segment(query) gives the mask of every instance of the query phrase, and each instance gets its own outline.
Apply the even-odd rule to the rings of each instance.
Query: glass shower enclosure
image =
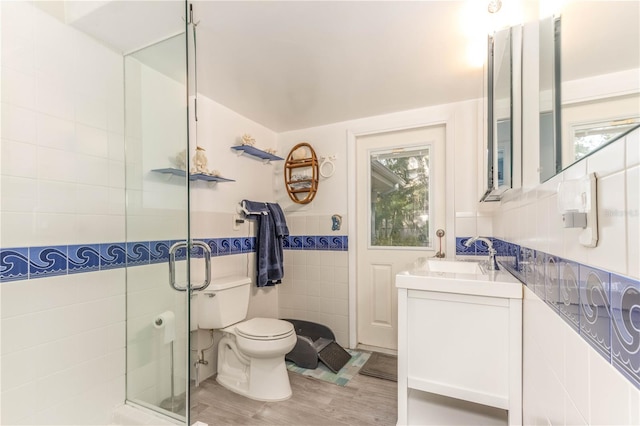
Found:
[[[190,75],[190,34],[189,6],[186,2],[175,2],[175,19],[184,19],[184,31],[126,55],[124,59],[125,105],[126,219],[127,252],[133,253],[127,260],[126,308],[127,322],[126,393],[128,403],[144,407],[189,424],[190,343],[190,298],[193,289],[202,283],[191,283],[192,268],[204,266],[201,258],[191,263],[192,258],[203,257],[208,249],[191,242],[189,212],[190,192],[189,167]],[[155,3],[149,2],[150,9]]]

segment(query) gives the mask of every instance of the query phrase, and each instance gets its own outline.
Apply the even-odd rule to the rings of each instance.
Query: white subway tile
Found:
[[[492,216],[487,216],[479,215],[477,218],[477,234],[471,234],[476,235],[491,236],[493,235],[492,220]]]
[[[107,327],[107,350],[110,352],[118,352],[125,349],[126,345],[126,322],[122,321],[122,322],[115,323]],[[120,373],[124,375],[124,370]]]
[[[14,212],[3,212],[0,216],[0,225],[2,229],[0,236],[0,245],[3,247],[25,247],[37,245],[37,236],[35,222],[36,213]]]
[[[74,83],[73,39],[74,33],[64,24],[46,13],[37,13],[35,17],[35,40],[36,70],[43,74],[53,77],[62,81],[67,79],[69,83]]]
[[[587,250],[587,264],[623,274],[627,273],[626,233],[625,206],[625,173],[622,172],[598,179],[597,190],[599,239],[597,247]]]
[[[80,332],[82,328],[82,323],[88,319],[82,317],[80,306],[76,304],[37,312],[32,315],[41,323],[37,330],[32,336],[33,344],[51,342],[72,336]]]
[[[6,26],[2,25],[3,31],[1,50],[2,54],[2,66],[8,68],[30,74],[34,73],[35,49],[34,40],[32,34],[19,34],[10,30],[5,30]]]
[[[78,123],[76,123],[77,145],[77,152],[91,156],[103,158],[108,158],[109,145],[108,140],[108,134],[106,131],[96,127],[93,127]]]
[[[10,140],[18,142],[36,143],[36,114],[31,110],[3,103],[2,107],[1,116],[2,127],[1,130],[1,136],[3,140]]]
[[[10,424],[19,424],[24,418],[29,416],[32,412],[33,406],[33,396],[36,391],[36,385],[33,381],[20,387],[1,392],[2,402],[2,410],[0,418],[0,423],[9,425]]]
[[[36,315],[27,314],[25,315],[14,316],[2,319],[2,344],[1,348],[3,356],[10,353],[27,349],[36,345],[33,342],[34,336],[38,334],[38,328],[42,325],[37,322]]]
[[[2,212],[33,212],[37,205],[37,182],[35,179],[9,176],[4,176],[1,181],[2,203]]]
[[[630,424],[629,395],[629,385],[627,380],[613,368],[614,367],[595,351],[591,350],[589,353],[590,363],[590,368],[589,372],[590,376],[590,415],[587,419],[589,424],[598,425],[623,425]]]
[[[110,131],[123,137],[125,131],[124,110],[124,100],[121,95],[119,96],[115,93],[110,92],[111,99],[107,100],[107,129]],[[114,92],[122,92],[122,82],[119,82],[119,89]]]
[[[73,396],[76,392],[79,381],[79,375],[76,373],[77,367],[42,376],[36,383],[36,392],[30,396],[32,406],[37,407],[41,410],[47,410],[59,404]],[[44,421],[52,421],[55,419],[50,417],[48,420],[42,419]]]
[[[2,10],[1,18],[1,22],[3,33],[3,38],[6,34],[16,37],[27,38],[25,39],[34,40],[34,8],[32,4],[27,2],[0,2],[0,6]]]
[[[67,182],[53,181],[41,179],[38,183],[37,200],[38,198],[38,213],[60,213],[73,214],[76,210],[76,184]]]
[[[626,175],[627,192],[626,197],[627,231],[626,229],[627,247],[628,276],[640,279],[640,244],[638,236],[640,236],[640,166],[636,166],[627,170]],[[640,144],[640,140],[635,142]]]
[[[112,132],[108,132],[108,159],[115,161],[123,161],[124,163],[125,158],[124,137],[120,134]]]
[[[99,215],[95,214],[78,214],[75,218],[74,227],[70,234],[73,239],[71,243],[78,244],[86,244],[112,242],[120,242],[125,240],[124,217],[106,214]]]
[[[106,133],[107,127],[107,114],[106,101],[96,93],[95,88],[92,93],[87,95],[83,94],[76,94],[75,109],[75,118],[77,123],[99,129]]]
[[[79,154],[77,158],[77,179],[79,183],[100,186],[107,186],[109,177],[109,163],[107,159],[95,157]]]
[[[37,148],[32,144],[21,142],[16,142],[3,138],[0,142],[1,146],[1,171],[4,176],[17,176],[35,178],[37,175],[36,162],[37,164]]]
[[[563,236],[564,226],[561,214],[558,212],[557,201],[557,194],[547,199],[547,213],[549,229],[548,230],[548,253],[558,256],[564,256],[564,247]]]
[[[79,299],[77,292],[77,275],[63,275],[30,280],[21,284],[29,288],[31,293],[31,300],[32,312],[36,312],[53,309],[60,308],[78,303]]]
[[[589,375],[589,354],[592,350],[588,343],[573,330],[568,327],[564,327],[564,332],[565,336],[564,341],[565,350],[564,363],[565,373],[564,384],[568,395],[572,403],[583,418],[589,419],[589,388],[590,384]]]
[[[73,367],[81,361],[80,355],[83,349],[82,342],[76,334],[65,338],[42,344],[38,346],[38,352],[37,367],[38,377],[42,377],[62,371]]]
[[[76,154],[55,149],[40,147],[37,151],[37,166],[39,179],[69,182],[75,182],[78,175],[77,168]]]
[[[55,213],[36,213],[34,218],[33,233],[33,242],[29,245],[36,245],[40,246],[51,245],[57,245],[63,242],[75,243],[74,239],[76,224],[76,219],[74,214]]]
[[[319,234],[320,224],[320,217],[316,216],[307,216],[306,219],[305,235],[317,235]],[[330,220],[330,217],[326,219]]]
[[[565,412],[564,425],[581,426],[587,426],[588,424],[585,418],[582,416],[565,392],[565,401],[564,410]]]
[[[64,82],[52,78],[48,75],[37,74],[36,83],[36,108],[38,112],[48,114],[60,118],[72,121],[75,119],[74,102],[70,90],[66,87]]]
[[[33,74],[20,70],[10,69],[5,62],[5,53],[3,49],[2,54],[2,78],[1,87],[2,91],[0,99],[3,103],[32,110],[35,106],[35,95],[36,91],[35,80]],[[4,48],[5,41],[3,37],[2,43]],[[20,52],[21,55],[27,52]]]
[[[630,423],[635,425],[640,424],[640,390],[636,388],[633,385],[629,384],[629,394],[630,400],[629,404],[630,408]]]
[[[76,212],[79,214],[95,214],[93,215],[105,214],[108,212],[109,204],[109,188],[100,186],[78,184],[76,193],[75,194],[74,204],[76,207]]]
[[[625,143],[624,139],[622,139],[612,143],[600,150],[594,153],[587,158],[587,169],[588,173],[596,173],[598,177],[608,176],[608,175],[622,171],[625,167]]]
[[[0,298],[1,308],[0,312],[3,319],[28,314],[33,311],[33,306],[32,287],[29,282],[21,281],[14,281],[12,282],[3,283],[0,287]]]
[[[3,392],[15,388],[25,385],[37,379],[37,373],[36,369],[38,357],[38,348],[37,346],[3,355],[0,359],[2,371],[2,379],[1,386]]]
[[[49,148],[67,151],[74,151],[76,148],[76,130],[73,121],[59,118],[45,114],[38,114],[37,119],[37,142],[39,146]]]
[[[108,183],[109,187],[114,188],[125,188],[125,166],[124,162],[110,160],[108,164],[109,166],[109,174]]]
[[[640,164],[640,131],[637,130],[626,136],[626,164],[627,168],[629,168]]]

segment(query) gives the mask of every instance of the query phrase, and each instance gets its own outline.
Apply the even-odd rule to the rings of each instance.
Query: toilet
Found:
[[[199,292],[197,312],[199,329],[218,329],[224,333],[218,347],[218,371],[216,379],[219,384],[234,392],[258,401],[280,401],[288,399],[292,394],[284,356],[293,349],[297,340],[293,325],[286,321],[270,318],[254,318],[246,320],[249,300],[251,279],[247,277],[231,276],[211,280],[211,284],[204,290]]]

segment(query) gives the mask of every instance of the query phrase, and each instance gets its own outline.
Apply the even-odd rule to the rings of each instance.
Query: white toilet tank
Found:
[[[220,329],[239,322],[245,319],[247,314],[250,294],[250,290],[251,278],[243,276],[226,276],[228,277],[213,278],[210,284],[204,291],[200,291],[197,298],[198,302],[197,314],[198,316],[198,327],[202,329]]]

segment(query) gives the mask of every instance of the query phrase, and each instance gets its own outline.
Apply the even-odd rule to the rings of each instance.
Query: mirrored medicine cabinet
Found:
[[[497,31],[488,37],[487,88],[486,183],[486,191],[480,201],[498,201],[505,192],[509,189],[520,186],[521,155],[520,118],[520,93],[519,89],[520,77],[521,27],[509,27]]]
[[[604,2],[568,2],[560,12],[553,16],[541,17],[539,24],[539,126],[540,182],[544,182],[571,165],[612,142],[640,125],[640,1],[608,1]]]

